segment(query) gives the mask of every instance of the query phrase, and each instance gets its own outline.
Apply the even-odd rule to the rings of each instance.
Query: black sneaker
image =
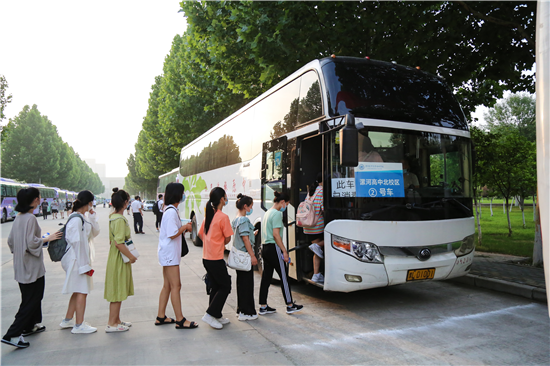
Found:
[[[298,305],[294,303],[290,306],[287,306],[286,311],[287,314],[291,314],[302,310],[303,309],[303,305]]]
[[[260,316],[261,315],[271,314],[276,312],[276,309],[272,308],[268,306],[264,307],[266,308],[260,307],[259,312]]]
[[[25,341],[22,335],[18,337],[8,338],[2,338],[1,342],[19,348],[25,348],[29,347],[30,343]]]
[[[36,324],[31,331],[23,331],[22,336],[28,336],[45,331],[46,329],[46,327],[45,326]]]

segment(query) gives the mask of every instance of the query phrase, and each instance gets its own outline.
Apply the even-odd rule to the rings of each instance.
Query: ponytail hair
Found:
[[[250,206],[253,202],[253,199],[250,197],[239,193],[237,196],[236,206],[240,211],[246,205]]]
[[[88,190],[85,190],[78,193],[77,198],[73,203],[72,212],[75,212],[81,208],[88,205],[91,201],[92,203],[94,199],[94,197],[93,193]]]
[[[130,197],[128,193],[124,190],[120,190],[116,187],[112,189],[113,193],[111,197],[111,203],[115,211],[119,211],[124,208],[126,200],[127,201],[129,201]]]
[[[220,187],[216,187],[211,190],[209,198],[210,198],[206,204],[205,225],[205,229],[204,231],[207,235],[211,223],[215,213],[215,209],[219,204],[222,198],[226,197],[226,193],[224,189]]]
[[[308,191],[310,198],[311,196],[312,198],[315,193],[316,188],[319,186],[319,183],[322,183],[322,174],[323,173],[319,172],[316,177],[316,179],[314,183],[308,187]]]
[[[280,202],[281,201],[289,202],[289,197],[287,193],[283,192],[274,191],[274,195],[273,202],[276,203]]]
[[[26,213],[33,209],[31,205],[34,200],[40,196],[40,192],[37,188],[33,187],[25,188],[20,189],[17,193],[17,204],[14,210],[22,213]]]

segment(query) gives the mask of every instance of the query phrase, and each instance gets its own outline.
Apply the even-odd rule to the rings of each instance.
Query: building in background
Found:
[[[114,187],[118,187],[120,189],[124,188],[125,181],[124,177],[106,177],[106,165],[101,163],[97,163],[95,159],[84,159],[87,164],[94,172],[98,174],[102,182],[105,187],[105,191],[99,195],[104,197],[109,198],[111,194]]]

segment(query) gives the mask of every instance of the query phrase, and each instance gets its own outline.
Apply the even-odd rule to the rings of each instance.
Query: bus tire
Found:
[[[203,242],[202,241],[198,236],[198,228],[197,224],[196,215],[193,215],[192,220],[191,218],[192,224],[191,241],[193,242],[194,246],[201,247],[203,246]]]
[[[254,252],[256,259],[257,257],[258,264],[255,266],[253,266],[253,270],[258,271],[259,275],[261,276],[263,272],[263,260],[261,256],[261,228],[259,224],[254,228],[257,230],[257,234],[255,236]]]
[[[4,209],[2,210],[1,223],[3,223],[7,221],[7,213],[6,209]]]

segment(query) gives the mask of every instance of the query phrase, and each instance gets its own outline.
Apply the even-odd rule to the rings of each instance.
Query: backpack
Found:
[[[296,215],[296,225],[300,227],[311,227],[315,226],[318,220],[318,216],[315,212],[315,207],[313,202],[315,197],[315,195],[311,197],[309,193],[305,200],[299,204]]]
[[[156,201],[152,209],[152,210],[155,215],[159,215],[160,213],[158,205],[159,201]]]
[[[65,238],[66,233],[66,229],[67,225],[72,218],[79,217],[82,221],[83,229],[84,231],[84,220],[81,215],[77,214],[71,214],[68,219],[66,224],[58,231],[62,233],[61,238],[51,241],[48,246],[48,251],[50,258],[53,262],[57,262],[61,260],[65,253],[68,251],[66,237]]]

